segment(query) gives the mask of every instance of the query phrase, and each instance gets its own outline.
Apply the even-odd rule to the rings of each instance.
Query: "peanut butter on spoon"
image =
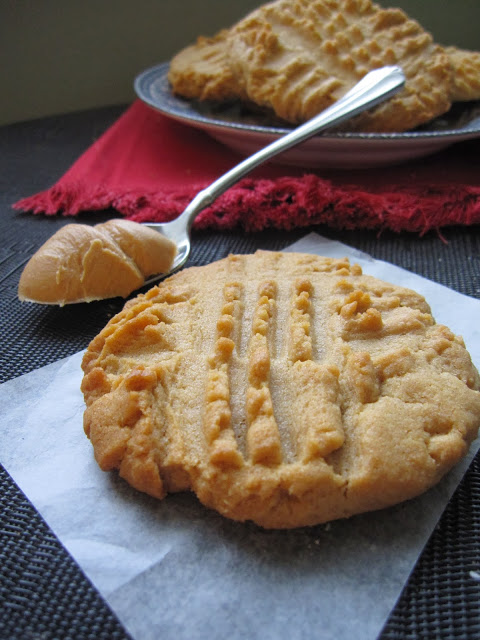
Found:
[[[127,295],[144,284],[149,284],[158,278],[148,278],[172,272],[185,264],[191,250],[190,229],[196,216],[226,190],[261,164],[323,131],[388,99],[404,86],[405,76],[401,68],[396,66],[387,66],[367,73],[352,89],[330,107],[299,127],[280,137],[242,161],[200,192],[177,218],[171,222],[143,225],[122,220],[114,220],[92,227],[81,225],[67,225],[43,245],[26,266],[20,280],[18,293],[20,299],[47,304],[61,305]]]
[[[19,300],[61,306],[71,303],[86,302],[120,296],[125,297],[143,285],[149,276],[169,272],[176,254],[176,245],[162,234],[144,225],[121,219],[115,219],[93,226],[78,224],[68,224],[55,233],[31,258],[24,268],[19,282],[18,291]]]

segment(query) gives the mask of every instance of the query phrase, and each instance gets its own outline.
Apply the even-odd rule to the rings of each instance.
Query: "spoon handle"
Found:
[[[189,231],[195,217],[205,208],[211,204],[224,192],[255,168],[271,158],[304,141],[318,133],[360,113],[376,105],[385,100],[402,88],[405,82],[405,77],[401,68],[396,66],[387,66],[370,72],[346,94],[338,101],[315,117],[286,134],[247,158],[197,194],[177,220],[181,225],[186,224]]]

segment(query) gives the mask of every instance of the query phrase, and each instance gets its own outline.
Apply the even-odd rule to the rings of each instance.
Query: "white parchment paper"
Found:
[[[83,399],[79,390],[81,353],[1,385],[0,395],[1,462],[104,597],[135,640],[246,639],[279,640],[301,638],[372,640],[378,636],[425,544],[478,447],[475,442],[467,458],[426,495],[393,508],[317,527],[288,531],[264,531],[253,525],[234,523],[203,507],[190,494],[170,496],[160,502],[138,493],[113,474],[102,473],[93,460],[92,449],[82,429]],[[437,320],[463,336],[477,368],[480,363],[479,302],[346,246],[311,234],[289,249],[339,257],[347,256],[361,264],[365,272],[424,293]]]

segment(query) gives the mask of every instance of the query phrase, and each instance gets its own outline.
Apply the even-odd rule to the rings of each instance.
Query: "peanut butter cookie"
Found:
[[[170,492],[193,490],[203,504],[234,520],[253,521],[266,528],[287,528],[312,525],[391,505],[418,495],[436,483],[466,452],[480,425],[479,377],[461,339],[444,326],[436,324],[424,299],[414,292],[362,274],[361,268],[347,261],[304,254],[261,252],[252,255],[234,256],[206,266],[188,268],[127,303],[90,344],[84,356],[82,389],[87,405],[83,422],[101,469],[116,470],[134,487],[160,499]]]
[[[448,111],[451,105],[452,65],[447,54],[419,24],[399,9],[384,9],[369,0],[278,0],[263,5],[232,27],[210,40],[203,38],[175,56],[171,62],[169,78],[174,92],[199,99],[223,100],[226,95],[248,101],[273,112],[285,121],[299,123],[308,120],[340,98],[369,71],[387,65],[401,65],[407,78],[405,88],[386,102],[350,121],[345,127],[350,131],[399,132],[412,129]],[[212,46],[216,53],[212,56]]]
[[[480,100],[480,52],[463,50],[452,46],[445,49],[453,68],[453,86],[451,92],[452,100],[460,102],[465,101]]]

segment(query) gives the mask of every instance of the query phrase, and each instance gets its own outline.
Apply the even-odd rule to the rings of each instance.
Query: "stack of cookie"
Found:
[[[277,0],[259,8],[229,29],[223,30],[212,38],[200,37],[196,43],[177,54],[171,62],[169,77],[174,93],[190,99],[220,101],[239,100],[267,110],[282,120],[295,124],[308,120],[340,98],[369,71],[387,65],[401,65],[406,77],[405,88],[388,101],[348,122],[344,127],[351,131],[380,132],[401,132],[413,129],[447,112],[454,102],[480,99],[480,53],[464,51],[435,43],[431,35],[399,9],[384,9],[369,0]]]

